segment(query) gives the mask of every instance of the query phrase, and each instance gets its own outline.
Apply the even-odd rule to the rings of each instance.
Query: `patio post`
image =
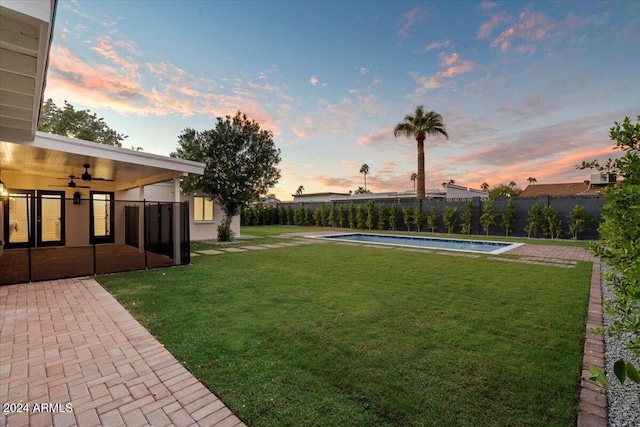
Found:
[[[29,283],[32,283],[32,256],[31,252],[32,238],[31,236],[33,231],[31,226],[30,209],[30,194],[25,194],[26,207],[27,231],[27,237],[28,245],[27,243],[28,253],[28,267]]]
[[[180,177],[173,177],[173,187],[174,201],[172,209],[173,229],[173,249],[175,265],[180,265],[182,260],[181,259],[181,250],[180,227],[180,212],[181,214],[180,205]]]
[[[145,236],[144,207],[145,191],[145,187],[142,185],[138,187],[138,203],[142,201],[142,209],[139,209],[138,222],[138,233],[139,251],[141,252],[145,251],[146,245]]]

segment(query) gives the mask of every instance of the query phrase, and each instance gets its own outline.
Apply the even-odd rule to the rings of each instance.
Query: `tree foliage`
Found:
[[[473,202],[468,202],[465,207],[465,211],[460,215],[461,223],[461,233],[469,235],[471,232],[472,221],[473,211]]]
[[[489,235],[489,231],[491,226],[495,224],[496,215],[494,212],[494,207],[493,200],[490,198],[484,201],[483,212],[479,219],[482,226],[487,236]]]
[[[603,207],[603,222],[599,228],[601,240],[593,246],[595,253],[601,257],[612,270],[606,276],[614,289],[615,298],[608,306],[608,311],[615,317],[610,331],[631,333],[629,349],[640,355],[640,243],[640,159],[640,115],[633,124],[628,116],[622,123],[616,122],[610,130],[609,135],[616,148],[624,151],[624,156],[614,160],[609,159],[605,165],[601,165],[596,161],[583,163],[581,167],[594,167],[600,171],[613,172],[622,177],[623,181],[614,186],[604,189],[605,203]],[[640,377],[636,368],[630,363],[619,360],[614,368],[616,376],[623,386],[626,378],[640,384]],[[597,372],[592,379],[597,379]]]
[[[411,226],[413,223],[413,211],[410,209],[406,207],[402,209],[403,216],[403,220],[407,228],[407,232],[411,230]]]
[[[536,237],[540,231],[541,227],[542,219],[542,210],[538,203],[534,203],[531,207],[528,212],[527,219],[527,224],[525,227],[524,231],[527,232],[528,237]]]
[[[448,233],[450,234],[454,231],[457,220],[456,215],[457,207],[453,207],[447,204],[443,211],[443,221]]]
[[[431,206],[429,213],[427,216],[427,225],[431,230],[434,234],[437,228],[437,224],[438,214],[435,206]]]
[[[249,203],[264,194],[277,183],[281,176],[278,166],[280,159],[280,150],[276,148],[271,131],[261,129],[259,124],[238,111],[234,117],[218,118],[214,129],[201,132],[188,128],[179,136],[177,151],[171,156],[206,163],[204,175],[185,177],[182,182],[182,190],[185,194],[200,191],[219,201],[224,214],[222,224],[229,229],[232,217],[240,213],[241,209]]]
[[[544,234],[548,237],[552,239],[560,237],[562,223],[557,213],[553,207],[547,204],[542,210],[542,230]]]
[[[517,217],[517,213],[515,205],[512,198],[509,198],[507,202],[506,208],[505,212],[501,214],[501,223],[502,227],[505,232],[505,236],[509,236],[509,235],[513,230],[515,221]]]
[[[570,212],[568,216],[568,220],[569,230],[574,240],[578,240],[578,235],[585,230],[587,222],[587,218],[586,213],[584,206],[579,205],[575,205],[571,212]]]
[[[425,176],[424,153],[424,141],[427,136],[443,135],[448,139],[448,134],[441,115],[433,111],[425,112],[423,106],[417,106],[413,114],[407,114],[402,122],[397,124],[394,129],[394,137],[403,136],[416,139],[417,143],[417,161],[418,165],[417,176],[417,184],[416,197],[420,199],[425,199]]]
[[[492,199],[498,199],[513,198],[517,197],[521,194],[523,190],[521,188],[517,187],[516,183],[512,181],[508,185],[500,184],[493,188],[489,190],[489,197]]]
[[[102,118],[97,117],[97,115],[89,110],[77,110],[68,102],[64,100],[64,107],[60,108],[49,98],[43,104],[41,110],[38,127],[39,131],[90,141],[112,146],[122,147],[122,142],[127,136],[118,133],[107,125]]]

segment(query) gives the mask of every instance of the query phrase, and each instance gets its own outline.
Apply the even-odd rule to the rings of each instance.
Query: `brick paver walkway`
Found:
[[[106,291],[93,278],[78,278],[0,287],[0,404],[7,410],[24,412],[0,413],[0,426],[155,426],[245,426],[242,422],[213,394],[188,371]],[[29,405],[27,413],[24,406],[5,406],[5,404]]]

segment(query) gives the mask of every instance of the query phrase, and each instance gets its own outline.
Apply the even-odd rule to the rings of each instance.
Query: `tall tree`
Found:
[[[413,183],[414,191],[415,192],[416,190],[416,186],[417,174],[414,172],[412,172],[410,178]]]
[[[304,190],[304,186],[300,185],[296,191],[296,195],[301,195],[303,194],[305,189]]]
[[[534,177],[531,177],[527,178],[527,181],[532,185],[536,183],[537,181],[538,180]]]
[[[361,167],[359,172],[363,174],[364,176],[364,188],[365,192],[367,191],[366,176],[369,173],[370,169],[368,165],[367,164],[363,164]]]
[[[118,133],[112,129],[105,123],[103,118],[100,118],[89,110],[76,110],[70,103],[65,100],[63,108],[59,108],[51,99],[47,99],[43,104],[41,110],[38,127],[39,131],[90,141],[113,146],[122,147],[122,141],[128,136]],[[141,151],[140,147],[132,147],[135,151]]]
[[[442,119],[441,115],[433,111],[425,112],[423,106],[418,106],[413,114],[406,115],[403,122],[397,124],[394,129],[394,137],[403,136],[416,139],[417,143],[417,164],[418,162],[416,198],[420,199],[425,199],[425,172],[424,141],[427,136],[440,134],[444,136],[448,139],[448,134]]]
[[[185,177],[182,182],[182,189],[186,194],[198,190],[219,201],[224,217],[221,225],[222,229],[229,230],[232,217],[239,214],[242,208],[265,193],[277,183],[281,176],[278,166],[280,159],[280,150],[276,148],[271,131],[261,129],[259,124],[238,111],[234,117],[218,118],[214,129],[199,132],[189,128],[185,129],[179,138],[177,151],[172,156],[206,163],[204,175]]]
[[[489,184],[487,182],[483,182],[481,185],[482,192],[483,191],[488,192],[489,188]]]

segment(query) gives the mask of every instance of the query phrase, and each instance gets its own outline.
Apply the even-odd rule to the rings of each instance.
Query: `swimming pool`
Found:
[[[486,241],[440,238],[390,235],[359,233],[349,233],[347,234],[324,235],[312,236],[314,238],[338,241],[400,246],[437,249],[492,254],[498,254],[522,245],[521,243],[510,243],[494,241]]]

